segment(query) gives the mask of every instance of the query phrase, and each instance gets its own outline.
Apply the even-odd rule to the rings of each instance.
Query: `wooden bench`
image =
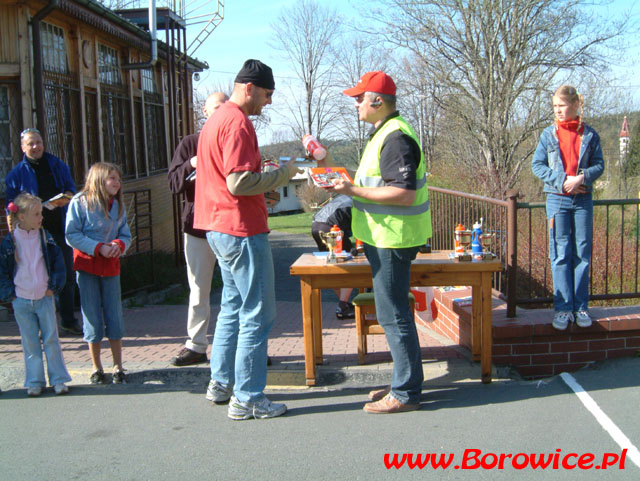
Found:
[[[356,328],[358,339],[358,364],[365,364],[365,356],[367,353],[367,335],[384,334],[384,329],[379,324],[376,317],[375,301],[373,293],[360,293],[353,298],[352,302],[355,307],[355,314]],[[413,294],[408,293],[412,311],[415,313],[415,298]]]

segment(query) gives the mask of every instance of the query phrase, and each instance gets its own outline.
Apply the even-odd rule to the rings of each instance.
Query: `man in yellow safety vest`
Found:
[[[369,397],[372,402],[365,404],[364,411],[371,413],[394,413],[419,409],[423,378],[419,341],[408,297],[411,261],[415,259],[419,247],[425,244],[432,232],[424,158],[419,141],[413,129],[400,115],[396,108],[396,87],[392,78],[383,72],[375,71],[364,74],[355,87],[345,90],[345,94],[354,98],[359,119],[373,125],[353,183],[338,180],[333,190],[353,197],[352,228],[354,236],[364,242],[364,249],[372,269],[374,293],[378,322],[384,329],[394,363],[391,385],[384,389],[370,392]]]

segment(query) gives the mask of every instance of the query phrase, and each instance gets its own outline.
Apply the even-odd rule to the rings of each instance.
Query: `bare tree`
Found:
[[[360,158],[367,140],[367,135],[369,128],[364,122],[359,121],[353,100],[344,96],[341,91],[347,88],[353,87],[364,73],[379,70],[386,71],[388,67],[387,59],[391,58],[381,45],[375,43],[374,39],[364,37],[360,35],[352,35],[348,37],[343,36],[340,41],[333,47],[332,52],[334,68],[334,82],[340,95],[336,100],[338,115],[336,124],[340,133],[340,138],[354,143],[356,147],[358,160]]]
[[[299,89],[295,83],[289,87],[290,93],[285,99],[285,104],[292,115],[291,127],[299,139],[305,133],[310,133],[320,138],[327,127],[331,124],[336,116],[334,99],[337,93],[331,88],[333,66],[329,55],[331,43],[337,38],[341,27],[340,17],[335,9],[325,7],[313,0],[302,0],[290,8],[284,9],[272,27],[275,33],[273,46],[286,54],[302,87],[302,99],[298,93]]]
[[[525,148],[528,139],[549,121],[549,109],[540,109],[541,104],[548,106],[549,93],[570,74],[597,75],[606,69],[607,47],[625,32],[626,21],[614,22],[609,18],[595,17],[589,14],[590,0],[489,0],[478,2],[459,0],[382,0],[383,10],[372,10],[372,18],[386,25],[385,39],[414,52],[444,91],[437,99],[442,108],[455,115],[466,132],[465,140],[477,143],[480,158],[465,159],[469,167],[487,172],[485,190],[489,195],[502,196],[516,181],[524,161],[531,155],[533,147]]]
[[[430,71],[421,59],[412,54],[400,60],[398,68],[399,72],[398,80],[400,93],[398,100],[403,117],[411,123],[418,135],[428,171],[436,160],[437,152],[436,143],[440,137],[440,131],[442,108],[439,101],[443,90]]]

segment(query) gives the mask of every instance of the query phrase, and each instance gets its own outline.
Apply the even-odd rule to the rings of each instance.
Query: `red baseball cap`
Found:
[[[392,78],[383,72],[381,71],[373,71],[371,72],[365,73],[354,87],[344,90],[343,93],[348,96],[355,97],[365,92],[371,92],[389,95],[396,95],[396,86]]]

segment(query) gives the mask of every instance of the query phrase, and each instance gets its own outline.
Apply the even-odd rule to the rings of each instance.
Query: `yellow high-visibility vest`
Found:
[[[417,180],[415,200],[411,206],[392,205],[373,202],[357,196],[353,196],[352,221],[353,234],[356,238],[376,247],[393,248],[402,248],[424,245],[432,235],[432,227],[426,180],[426,171],[424,158],[422,151],[416,173]],[[400,130],[411,138],[419,145],[419,141],[413,129],[402,117],[398,116],[388,120],[374,135],[366,146],[354,180],[354,185],[367,188],[381,187],[385,185],[380,172],[380,153],[386,137],[393,132]]]

